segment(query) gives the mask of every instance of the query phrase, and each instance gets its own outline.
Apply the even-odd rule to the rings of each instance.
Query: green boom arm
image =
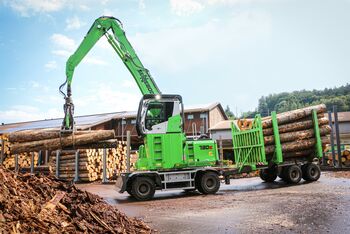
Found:
[[[103,17],[97,18],[74,54],[70,56],[66,64],[66,82],[60,86],[60,91],[65,97],[66,102],[64,106],[65,116],[63,123],[62,129],[67,130],[72,130],[74,122],[73,119],[73,111],[74,107],[71,98],[71,87],[74,71],[75,69],[91,49],[102,36],[106,36],[107,40],[126,66],[134,78],[142,94],[160,94],[160,91],[147,69],[142,64],[130,43],[126,37],[120,21],[113,17],[101,16]],[[63,93],[61,89],[67,83],[67,95]],[[112,34],[108,32],[112,30]]]

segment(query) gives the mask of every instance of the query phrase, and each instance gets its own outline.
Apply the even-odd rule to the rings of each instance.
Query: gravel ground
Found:
[[[215,195],[202,195],[196,192],[187,194],[181,191],[175,191],[157,192],[154,200],[145,202],[136,202],[125,194],[120,194],[115,191],[113,185],[101,185],[97,184],[79,185],[79,187],[98,194],[106,199],[109,203],[114,204],[122,211],[129,215],[141,218],[162,233],[265,233],[269,232],[288,233],[350,233],[350,178],[348,173],[324,172],[319,181],[312,183],[302,182],[298,185],[290,186],[281,181],[277,181],[273,183],[263,183],[259,177],[231,180],[231,185],[222,185],[220,191]]]

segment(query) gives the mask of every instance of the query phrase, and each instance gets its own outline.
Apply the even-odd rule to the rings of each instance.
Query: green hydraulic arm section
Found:
[[[114,50],[118,55],[132,75],[136,82],[142,94],[162,94],[153,79],[148,70],[144,67],[127,38],[123,29],[120,21],[113,17],[103,16],[97,19],[96,19],[83,40],[73,55],[71,55],[66,63],[66,81],[60,86],[59,90],[63,94],[66,101],[64,107],[65,117],[63,123],[62,130],[71,131],[73,130],[74,124],[73,116],[74,108],[71,97],[72,92],[71,90],[71,86],[73,78],[74,70],[102,36],[105,36]],[[67,84],[67,93],[65,94],[61,89]]]

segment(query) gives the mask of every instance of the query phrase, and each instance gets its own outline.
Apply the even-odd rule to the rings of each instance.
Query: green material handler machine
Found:
[[[299,175],[306,174],[300,169],[303,164],[303,171],[312,170],[320,171],[318,166],[312,162],[313,158],[304,162],[283,162],[283,157],[276,144],[276,154],[272,159],[268,160],[265,155],[262,136],[261,121],[259,115],[255,120],[253,129],[248,131],[252,140],[247,140],[246,132],[241,132],[233,127],[233,142],[237,166],[228,167],[220,166],[218,150],[216,141],[212,140],[205,136],[194,139],[187,138],[184,132],[184,110],[181,95],[162,94],[148,71],[143,65],[126,37],[121,22],[116,18],[103,16],[96,20],[75,52],[68,60],[66,64],[66,81],[60,87],[60,91],[64,96],[65,101],[64,108],[65,115],[61,130],[62,134],[72,134],[75,130],[73,114],[74,114],[74,107],[72,99],[72,79],[75,68],[82,60],[101,37],[105,36],[111,46],[130,72],[143,95],[139,105],[136,124],[138,135],[143,138],[144,144],[139,147],[139,158],[136,164],[136,171],[131,173],[123,173],[116,181],[121,193],[126,191],[138,200],[147,200],[152,198],[156,190],[180,189],[189,190],[197,190],[204,194],[213,194],[217,192],[220,186],[220,178],[228,184],[230,175],[257,170],[261,170],[261,175],[264,180],[271,181],[275,179],[278,173],[287,178],[291,174],[295,175],[295,168],[299,169]],[[280,168],[287,168],[285,173],[280,172]],[[67,93],[61,90],[67,84]],[[275,141],[278,143],[278,130]],[[294,184],[298,179],[290,180]],[[273,128],[278,129],[277,122]],[[319,179],[315,176],[311,180]],[[316,154],[316,158],[321,156]]]

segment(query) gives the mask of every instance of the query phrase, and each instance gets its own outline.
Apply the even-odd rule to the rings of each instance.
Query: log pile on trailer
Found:
[[[52,177],[40,176],[33,176],[29,174],[16,174],[7,170],[0,166],[0,233],[151,233],[154,231],[142,221],[134,218],[129,218],[115,207],[108,204],[99,196],[77,189],[74,185],[64,183]]]
[[[328,124],[328,119],[323,115],[326,111],[326,107],[323,103],[319,105],[313,106],[277,114],[276,117],[278,125],[279,138],[281,143],[282,151],[284,155],[284,158],[295,158],[306,157],[314,153],[315,145],[316,143],[312,112],[314,109],[317,113],[317,116],[320,134],[323,148],[330,143],[329,138],[325,136],[330,134],[331,129]],[[272,117],[270,116],[262,118],[262,124],[266,156],[271,157],[275,151],[275,137],[272,125]],[[242,131],[251,129],[253,121],[254,120],[248,119],[237,121],[237,125]]]

